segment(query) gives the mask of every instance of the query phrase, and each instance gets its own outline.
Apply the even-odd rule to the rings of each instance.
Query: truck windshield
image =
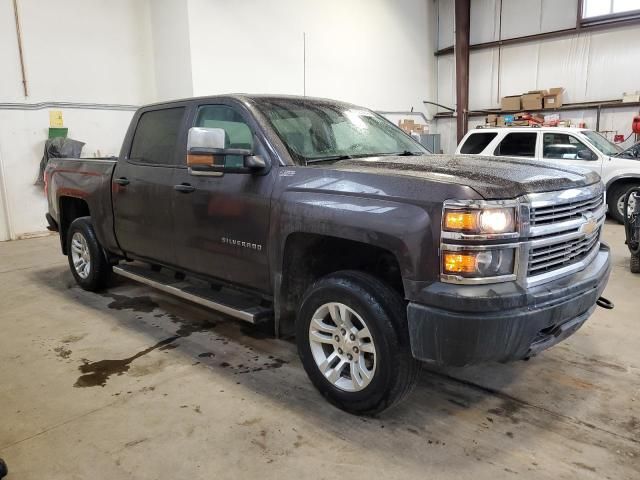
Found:
[[[259,102],[259,108],[268,119],[276,132],[285,145],[296,163],[303,165],[316,162],[382,155],[420,155],[428,153],[427,149],[384,118],[368,109],[313,100],[264,99]]]
[[[588,138],[588,139],[598,150],[606,155],[611,156],[617,155],[618,153],[622,152],[622,148],[616,145],[611,142],[598,132],[589,130],[583,130],[582,134]]]

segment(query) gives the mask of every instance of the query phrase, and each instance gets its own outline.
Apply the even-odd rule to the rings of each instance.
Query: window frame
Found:
[[[535,159],[540,158],[539,151],[541,138],[538,131],[507,131],[505,135],[498,139],[497,144],[493,147],[491,155],[498,157],[510,157],[528,159]],[[508,136],[514,134],[531,134],[536,135],[534,146],[534,151],[532,156],[513,155],[509,155],[499,154],[497,152],[501,145]]]
[[[541,132],[540,141],[540,159],[543,160],[573,161],[580,161],[591,162],[600,160],[600,155],[586,142],[582,140],[574,134],[567,132],[554,132],[547,131]],[[592,159],[583,159],[579,158],[571,159],[564,158],[546,157],[544,155],[544,135],[548,134],[553,135],[566,135],[572,138],[581,144],[589,150],[596,157]]]
[[[128,145],[128,150],[124,159],[130,164],[142,166],[166,168],[178,168],[181,164],[178,154],[179,148],[183,143],[186,151],[186,126],[190,116],[190,107],[188,103],[180,102],[180,103],[160,105],[143,109],[139,111],[132,130]],[[145,114],[165,110],[172,110],[175,109],[182,109],[183,113],[178,132],[173,157],[173,162],[167,164],[161,163],[145,162],[131,158],[135,138],[141,121]]]
[[[249,121],[247,116],[242,113],[239,109],[231,105],[219,103],[208,103],[206,104],[197,105],[194,110],[193,118],[191,122],[191,128],[198,127],[197,122],[201,111],[205,109],[214,107],[230,109],[237,114],[242,118],[243,122],[247,127],[251,136],[251,148],[255,150],[256,146],[254,144],[256,139],[255,130]]]
[[[461,155],[482,155],[499,136],[499,132],[495,131],[484,131],[480,130],[478,131],[474,131],[469,134],[464,140],[460,146],[459,153]],[[484,146],[479,152],[475,153],[466,153],[462,151],[462,150],[468,142],[473,136],[479,136],[481,135],[493,135],[492,137]]]
[[[609,0],[611,13],[595,16],[585,17],[586,5],[587,0],[580,0],[578,6],[578,22],[579,26],[587,26],[600,24],[613,23],[619,22],[632,19],[640,19],[640,8],[616,13],[612,12],[614,3],[614,0]]]
[[[260,118],[261,114],[251,102],[248,105],[244,102],[232,97],[213,97],[199,98],[195,99],[190,102],[191,109],[185,125],[185,131],[184,160],[178,167],[187,169],[186,158],[187,147],[186,140],[189,129],[195,126],[199,109],[206,106],[222,106],[229,107],[238,112],[248,125],[253,135],[254,141],[254,152],[259,155],[263,155],[267,166],[262,172],[266,175],[274,166],[279,167],[293,166],[293,163],[287,163],[284,156],[280,153],[276,143],[270,140],[272,137],[278,138],[276,134],[263,126],[258,122],[257,118]]]

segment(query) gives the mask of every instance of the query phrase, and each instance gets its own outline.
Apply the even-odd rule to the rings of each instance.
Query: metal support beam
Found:
[[[605,20],[598,22],[583,24],[578,27],[518,37],[493,41],[470,45],[470,50],[473,51],[532,42],[565,37],[583,33],[599,31],[630,26],[636,26],[640,24],[640,16],[634,16],[625,18]],[[454,53],[454,47],[447,47],[434,52],[435,56],[447,55]]]
[[[467,119],[469,88],[469,54],[470,32],[470,0],[455,0],[455,45],[456,83],[456,102],[457,124],[457,139],[458,144],[467,131],[468,125]]]

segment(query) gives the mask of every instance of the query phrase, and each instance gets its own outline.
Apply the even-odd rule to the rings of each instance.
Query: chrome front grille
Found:
[[[526,263],[526,280],[528,285],[540,284],[566,274],[578,271],[590,262],[599,249],[601,232],[606,212],[606,206],[602,183],[586,187],[557,192],[552,192],[529,195],[529,222],[525,230],[529,239],[525,244],[523,259]]]
[[[594,249],[598,247],[601,228],[598,228],[595,232],[586,236],[530,249],[527,275],[533,276],[558,269],[582,260],[590,255]]]
[[[563,222],[570,220],[581,218],[584,214],[594,214],[604,205],[604,195],[598,195],[596,197],[578,201],[548,205],[531,208],[530,215],[530,226],[536,226],[545,225]]]

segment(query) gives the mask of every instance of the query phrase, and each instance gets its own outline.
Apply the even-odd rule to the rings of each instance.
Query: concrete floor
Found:
[[[57,479],[342,478],[455,478],[616,479],[640,479],[640,276],[630,274],[621,225],[607,224],[604,236],[614,249],[614,271],[605,295],[616,303],[615,311],[598,310],[584,328],[564,343],[528,362],[488,365],[464,370],[424,371],[409,401],[375,419],[353,417],[330,406],[311,388],[291,342],[268,339],[262,331],[124,280],[102,295],[85,292],[75,286],[64,257],[59,254],[57,237],[0,243],[0,455],[9,463],[10,479]]]

